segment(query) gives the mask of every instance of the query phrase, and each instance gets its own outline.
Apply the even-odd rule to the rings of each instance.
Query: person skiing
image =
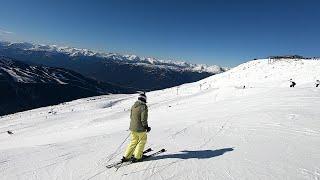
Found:
[[[151,127],[148,126],[148,115],[147,98],[145,93],[140,93],[138,99],[131,108],[130,121],[130,126],[129,130],[131,131],[130,133],[131,139],[129,145],[128,145],[124,155],[121,160],[123,162],[130,161],[134,162],[138,162],[142,160],[144,147],[147,141],[147,132],[150,132],[151,128]]]
[[[320,83],[320,80],[316,80],[316,84],[315,82],[316,87],[319,87]]]
[[[291,79],[289,80],[291,84],[290,83],[290,87],[295,87],[296,83]]]

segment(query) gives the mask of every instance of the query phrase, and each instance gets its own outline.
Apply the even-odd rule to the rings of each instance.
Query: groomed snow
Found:
[[[315,79],[320,79],[320,61],[303,60],[295,61],[289,60],[270,63],[266,60],[257,60],[243,64],[224,73],[207,78],[201,81],[163,90],[147,93],[149,109],[149,123],[153,130],[149,133],[147,146],[155,149],[166,148],[167,152],[147,161],[123,167],[118,170],[105,168],[105,165],[120,159],[128,141],[121,145],[129,133],[128,129],[130,108],[138,95],[109,95],[82,99],[54,106],[42,108],[6,116],[0,118],[0,179],[86,179],[128,179],[132,180],[163,179],[290,179],[320,179],[320,111],[320,88],[314,88]],[[288,88],[290,77],[298,84],[295,88]],[[7,129],[13,131],[13,136],[6,133]]]

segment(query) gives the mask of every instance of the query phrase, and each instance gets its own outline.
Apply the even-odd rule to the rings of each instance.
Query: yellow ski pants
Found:
[[[125,152],[124,158],[129,159],[134,155],[134,158],[139,159],[141,159],[143,154],[143,152],[147,139],[147,133],[145,132],[137,132],[131,131],[131,135],[130,133],[131,139],[130,143],[128,146]]]

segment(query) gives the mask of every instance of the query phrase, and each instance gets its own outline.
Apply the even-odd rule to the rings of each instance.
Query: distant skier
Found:
[[[290,83],[290,87],[295,87],[296,83],[291,79],[289,80],[291,84]]]
[[[315,82],[316,87],[319,87],[320,83],[320,80],[316,80],[316,84]]]
[[[128,146],[122,159],[120,160],[123,162],[129,161],[136,162],[141,161],[143,156],[143,152],[147,139],[147,132],[150,132],[151,128],[148,125],[148,108],[146,104],[147,102],[147,98],[145,94],[146,93],[140,93],[138,99],[132,107],[131,110],[130,119],[131,119],[130,123],[130,127],[131,135],[130,133],[131,139],[130,143]]]

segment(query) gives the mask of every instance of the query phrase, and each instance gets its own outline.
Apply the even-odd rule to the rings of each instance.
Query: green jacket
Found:
[[[132,105],[130,119],[131,119],[130,124],[130,130],[136,132],[145,132],[146,130],[145,126],[146,127],[148,127],[148,109],[147,105],[143,102],[139,100],[138,101],[137,100],[133,106]]]

